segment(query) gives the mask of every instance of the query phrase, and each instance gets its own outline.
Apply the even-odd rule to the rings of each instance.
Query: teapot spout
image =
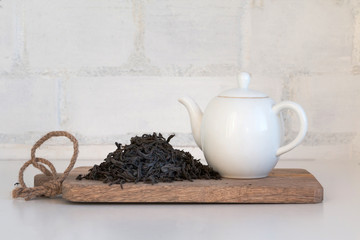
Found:
[[[186,96],[179,99],[178,100],[179,102],[185,106],[189,114],[192,132],[194,138],[196,143],[200,149],[202,149],[201,144],[201,128],[202,118],[203,114],[200,108],[193,99],[187,96]]]

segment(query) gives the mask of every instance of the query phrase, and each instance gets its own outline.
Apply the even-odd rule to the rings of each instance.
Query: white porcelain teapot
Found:
[[[201,110],[197,104],[189,97],[180,98],[179,102],[183,104],[189,111],[192,133],[196,143],[203,152],[207,163],[215,170],[219,172],[221,176],[229,178],[261,178],[267,176],[277,163],[279,156],[291,150],[300,144],[304,137],[307,131],[307,120],[306,115],[301,106],[296,103],[289,101],[284,101],[277,104],[270,98],[266,94],[248,89],[250,77],[248,73],[242,72],[239,77],[239,88],[230,89],[221,93],[210,101],[203,114]],[[284,109],[290,109],[295,111],[300,121],[300,129],[295,139],[284,146],[280,146],[283,137],[282,124],[279,113]]]

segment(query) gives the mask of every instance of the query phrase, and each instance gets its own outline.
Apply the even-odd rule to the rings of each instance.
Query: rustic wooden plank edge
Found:
[[[257,179],[234,179],[208,180],[180,181],[169,183],[159,183],[154,185],[141,183],[136,184],[132,183],[125,183],[122,190],[119,185],[114,185],[110,186],[99,181],[83,180],[79,181],[74,178],[80,174],[86,173],[90,167],[80,167],[73,170],[63,184],[62,189],[62,197],[68,201],[88,203],[95,202],[120,203],[319,203],[323,201],[323,188],[314,176],[305,169],[274,169],[267,178]],[[35,186],[40,185],[49,178],[42,174],[35,176],[34,181]]]

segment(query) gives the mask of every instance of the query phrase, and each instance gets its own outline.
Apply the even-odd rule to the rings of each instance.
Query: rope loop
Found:
[[[20,168],[19,173],[19,182],[20,186],[14,189],[12,193],[13,198],[21,197],[27,200],[42,196],[49,197],[53,197],[61,194],[62,183],[67,177],[74,166],[77,159],[79,150],[78,143],[77,139],[69,133],[65,131],[53,131],[48,133],[38,140],[34,145],[31,150],[31,159],[24,163],[24,165]],[[63,174],[59,177],[53,164],[49,161],[43,158],[36,158],[36,150],[45,142],[49,139],[53,137],[63,137],[67,137],[73,144],[74,151],[72,157],[68,166],[65,170]],[[40,186],[32,187],[27,187],[24,181],[23,175],[25,170],[30,164],[37,168],[47,176],[52,176],[52,179]],[[47,165],[49,169],[45,166]]]

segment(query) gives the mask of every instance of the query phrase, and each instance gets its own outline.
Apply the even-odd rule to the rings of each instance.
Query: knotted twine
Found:
[[[26,200],[30,200],[34,198],[42,196],[49,197],[54,197],[62,193],[62,184],[74,166],[78,156],[78,142],[76,138],[68,132],[64,131],[53,131],[48,133],[38,140],[34,145],[31,150],[31,159],[29,160],[20,168],[19,173],[18,182],[19,180],[20,187],[15,188],[12,193],[13,198],[20,197]],[[43,158],[39,158],[35,156],[36,151],[44,142],[53,137],[60,137],[62,136],[66,137],[73,143],[73,147],[74,151],[70,163],[61,176],[58,176],[55,168],[53,164],[49,161]],[[52,176],[52,179],[44,183],[43,185],[34,187],[27,187],[25,183],[23,178],[23,174],[25,170],[30,164],[37,168],[47,176]],[[50,169],[50,171],[44,166],[47,165]]]

